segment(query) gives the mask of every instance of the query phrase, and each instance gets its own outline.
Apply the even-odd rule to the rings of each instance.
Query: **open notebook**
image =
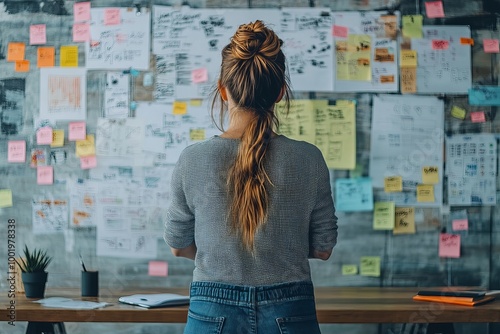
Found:
[[[161,293],[157,294],[136,294],[127,296],[123,296],[119,298],[119,302],[123,303],[142,307],[147,308],[156,308],[172,306],[185,305],[189,304],[189,296],[182,295],[169,293]]]

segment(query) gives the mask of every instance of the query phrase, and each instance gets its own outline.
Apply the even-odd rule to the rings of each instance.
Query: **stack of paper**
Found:
[[[500,290],[461,290],[446,288],[447,289],[424,290],[419,291],[417,295],[413,296],[413,300],[422,301],[428,301],[470,306],[474,306],[486,303],[495,299],[495,296],[500,294]]]

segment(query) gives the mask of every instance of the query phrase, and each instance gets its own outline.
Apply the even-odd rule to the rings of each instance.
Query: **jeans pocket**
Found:
[[[205,316],[197,314],[191,311],[188,311],[188,318],[187,323],[185,327],[184,334],[198,334],[202,333],[211,334],[221,334],[225,318],[223,317],[217,317]]]
[[[306,316],[284,317],[278,318],[276,320],[281,334],[305,334],[303,333],[312,334],[320,334],[319,325],[317,321],[316,314],[312,315]]]

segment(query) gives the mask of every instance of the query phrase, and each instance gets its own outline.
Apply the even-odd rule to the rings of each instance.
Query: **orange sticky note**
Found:
[[[460,257],[460,235],[455,234],[441,233],[439,237],[439,257],[458,258]]]
[[[88,169],[95,168],[97,165],[97,160],[95,155],[91,155],[93,156],[89,156],[81,157],[80,159],[80,163],[81,169]]]
[[[9,141],[8,144],[8,162],[21,162],[21,163],[26,161],[26,141],[22,140],[16,140],[14,141]]]
[[[19,61],[24,60],[25,54],[25,44],[21,42],[11,42],[9,43],[8,44],[7,57],[7,61]]]
[[[449,47],[449,42],[446,40],[432,40],[432,49],[435,50],[447,50]]]
[[[61,46],[60,49],[60,66],[63,67],[78,67],[78,46]]]
[[[86,123],[84,122],[70,122],[68,126],[68,140],[72,141],[81,140],[85,140],[86,138]]]
[[[469,45],[473,46],[474,44],[474,40],[472,38],[468,38],[462,37],[460,39],[460,44],[465,45]]]
[[[28,72],[30,68],[30,61],[28,60],[21,60],[15,62],[15,72]]]
[[[497,39],[484,39],[483,42],[484,52],[487,53],[498,53],[500,52],[499,47],[499,40]]]
[[[73,26],[73,42],[86,42],[90,40],[90,24],[88,23],[75,23]]]
[[[485,114],[483,111],[477,111],[475,112],[471,112],[470,117],[471,117],[471,121],[475,123],[483,123],[486,121]]]
[[[54,67],[55,65],[55,48],[53,47],[39,47],[37,50],[37,66],[38,68],[47,67]]]
[[[117,25],[121,23],[120,10],[119,8],[106,8],[104,11],[104,25]]]
[[[164,261],[149,261],[148,270],[148,275],[151,276],[160,276],[164,277],[168,276],[168,263]]]
[[[192,82],[195,83],[200,83],[208,81],[208,72],[206,68],[199,68],[201,69],[196,69],[192,71],[191,76]]]
[[[187,102],[175,101],[173,104],[173,108],[172,113],[175,115],[183,115],[187,113]]]
[[[348,27],[336,25],[333,25],[332,29],[332,33],[334,37],[336,37],[347,38],[349,30]]]
[[[429,2],[425,2],[426,12],[427,17],[430,18],[443,18],[445,17],[443,5],[442,1],[431,1]]]
[[[456,231],[461,230],[468,230],[468,219],[457,219],[452,221],[452,229]]]
[[[53,131],[51,127],[43,127],[38,129],[36,133],[37,143],[39,145],[49,145],[52,143],[53,137]]]
[[[31,25],[30,28],[30,45],[43,44],[47,43],[46,42],[46,25],[44,24],[39,24],[35,25]]]
[[[82,2],[74,3],[73,7],[73,11],[74,21],[75,22],[89,21],[91,17],[90,12],[91,5],[90,1],[86,2]]]
[[[37,169],[37,184],[42,185],[48,185],[53,184],[53,166],[38,166]]]

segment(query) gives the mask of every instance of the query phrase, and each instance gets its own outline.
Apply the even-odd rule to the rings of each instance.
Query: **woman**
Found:
[[[164,237],[174,255],[194,259],[195,265],[190,293],[190,307],[185,333],[292,333],[319,333],[308,258],[329,259],[337,238],[337,221],[330,187],[329,172],[320,151],[309,143],[292,140],[273,131],[278,125],[273,106],[284,97],[288,108],[290,92],[285,67],[285,58],[281,48],[282,42],[275,33],[259,21],[240,26],[227,46],[223,48],[220,76],[212,107],[221,102],[221,122],[229,111],[229,125],[221,135],[187,147],[180,156],[172,177],[172,200],[168,212]]]

